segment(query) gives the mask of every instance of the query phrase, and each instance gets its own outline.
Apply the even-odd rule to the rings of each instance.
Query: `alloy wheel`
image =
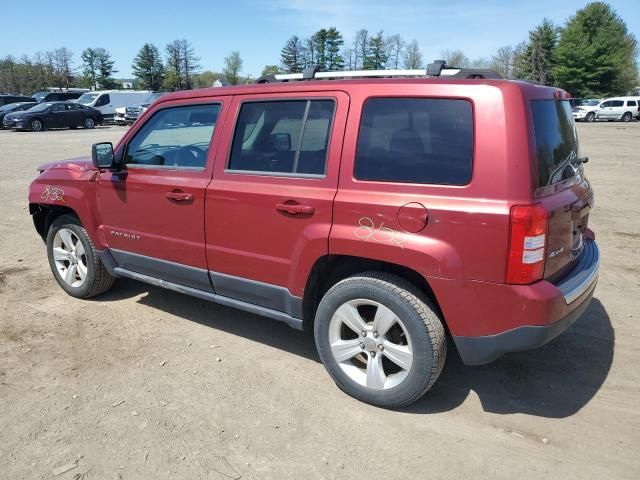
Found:
[[[56,232],[53,241],[53,257],[56,269],[59,275],[67,285],[74,287],[80,287],[85,283],[87,276],[87,259],[84,246],[77,235],[71,230],[66,228],[62,228]]]
[[[391,309],[375,301],[366,299],[355,299],[342,304],[335,312],[331,319],[329,329],[329,341],[332,355],[344,373],[357,384],[375,390],[385,390],[395,387],[404,381],[409,373],[414,361],[414,356],[411,340],[403,323]]]

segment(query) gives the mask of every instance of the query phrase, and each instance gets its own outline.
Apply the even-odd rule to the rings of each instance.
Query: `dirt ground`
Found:
[[[89,154],[93,141],[117,141],[125,129],[118,127],[37,133],[0,132],[0,477],[10,479],[158,479],[162,478],[253,479],[379,478],[640,479],[640,215],[640,123],[579,124],[582,152],[591,158],[585,169],[595,189],[595,206],[589,225],[596,231],[602,254],[601,274],[595,297],[585,315],[568,331],[548,345],[534,351],[511,354],[488,366],[464,367],[452,348],[442,375],[433,390],[409,409],[390,411],[368,406],[341,393],[323,370],[310,337],[283,324],[135,282],[120,280],[111,292],[92,301],[77,300],[64,294],[51,276],[43,244],[33,229],[26,202],[27,189],[39,163]],[[59,467],[73,468],[55,477]]]

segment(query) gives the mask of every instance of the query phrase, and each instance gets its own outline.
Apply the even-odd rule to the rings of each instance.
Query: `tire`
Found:
[[[29,129],[30,131],[37,132],[45,130],[44,124],[42,120],[35,118],[37,119],[32,119],[29,123]]]
[[[92,118],[94,117],[86,117],[83,124],[84,128],[89,129],[93,129],[95,126],[95,120]]]
[[[590,123],[595,121],[595,113],[593,112],[588,112],[584,119],[585,121]]]
[[[632,120],[633,116],[631,112],[625,112],[621,118],[622,121],[625,122],[629,122]]]
[[[442,371],[446,356],[446,339],[444,327],[430,302],[411,284],[400,277],[386,273],[368,272],[340,281],[325,294],[318,307],[314,327],[315,340],[319,355],[326,369],[339,388],[349,395],[364,402],[381,407],[397,408],[414,402],[430,389]],[[363,329],[359,334],[354,327]],[[379,329],[386,333],[375,333]],[[382,320],[376,321],[378,314]]]
[[[65,292],[74,297],[84,299],[92,297],[108,291],[113,285],[114,279],[102,263],[92,242],[86,231],[74,215],[62,215],[54,220],[48,232],[46,241],[49,263],[55,279]],[[82,274],[84,270],[84,279]]]

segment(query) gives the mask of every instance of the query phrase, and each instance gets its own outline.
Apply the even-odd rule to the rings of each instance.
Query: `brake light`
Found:
[[[510,213],[510,233],[506,280],[509,284],[530,284],[543,278],[548,228],[548,212],[541,204],[536,205],[520,205],[512,207]]]

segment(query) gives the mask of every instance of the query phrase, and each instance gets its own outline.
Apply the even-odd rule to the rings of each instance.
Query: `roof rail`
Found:
[[[299,73],[280,74],[263,76],[256,79],[255,83],[266,83],[308,80],[335,79],[362,78],[418,77],[440,77],[472,79],[503,79],[496,71],[485,69],[472,69],[449,67],[444,60],[436,60],[425,69],[368,70],[346,71],[334,71],[320,72],[314,67],[305,68],[303,72]]]

